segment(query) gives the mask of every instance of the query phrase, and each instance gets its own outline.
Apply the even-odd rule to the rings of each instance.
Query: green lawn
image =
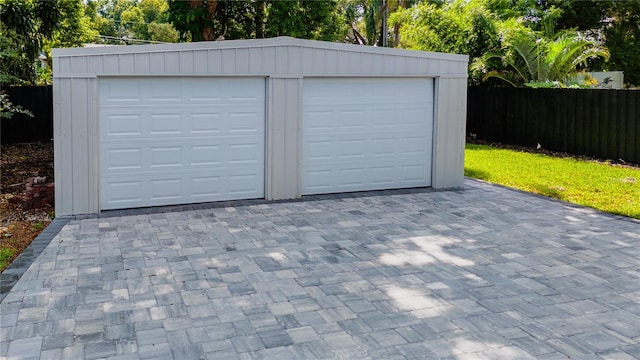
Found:
[[[597,162],[555,157],[539,154],[535,154],[480,145],[468,144],[465,151],[465,175],[529,192],[535,193],[590,207],[607,212],[640,219],[640,169],[619,167]]]

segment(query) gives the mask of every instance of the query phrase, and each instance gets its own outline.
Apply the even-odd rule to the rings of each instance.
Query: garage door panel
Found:
[[[335,176],[333,176],[335,170],[326,168],[309,168],[305,170],[304,176],[306,177],[305,188],[306,194],[318,194],[322,193],[331,192],[335,187]]]
[[[395,166],[389,165],[385,166],[375,165],[371,167],[371,176],[372,178],[371,183],[377,186],[384,186],[393,185],[395,181]]]
[[[257,188],[255,184],[263,180],[263,168],[257,168],[247,169],[230,174],[232,169],[223,169],[219,172],[213,172],[207,169],[199,171],[179,171],[171,175],[152,173],[144,173],[133,176],[110,176],[102,178],[101,188],[104,196],[111,200],[102,203],[103,210],[144,206],[168,205],[240,199],[260,198],[264,196],[263,189]]]
[[[373,136],[371,140],[373,146],[371,155],[375,158],[392,156],[396,155],[397,149],[397,141],[396,137],[386,137],[382,138]]]
[[[231,165],[257,164],[261,161],[257,157],[263,152],[263,148],[257,144],[253,142],[248,143],[235,143],[229,144],[230,153],[229,155],[230,157],[228,162],[230,166]]]
[[[219,134],[222,132],[221,125],[222,125],[220,113],[205,113],[200,112],[196,113],[192,113],[189,115],[190,119],[190,125],[187,129],[190,135],[210,135]]]
[[[221,176],[201,176],[197,177],[192,177],[190,180],[190,186],[192,190],[192,198],[196,199],[203,198],[211,198],[220,197],[224,188]]]
[[[143,89],[148,89],[148,91],[143,91],[143,94],[147,95],[148,97],[142,99],[152,103],[157,102],[163,103],[172,102],[181,102],[184,98],[183,79],[173,78],[175,79],[151,80],[143,84]]]
[[[379,130],[387,130],[396,128],[397,124],[396,120],[397,116],[396,110],[392,109],[372,109],[371,114],[371,120],[370,124],[374,129]]]
[[[103,165],[106,166],[106,170],[120,170],[129,171],[132,169],[140,169],[142,165],[140,149],[138,148],[119,148],[115,149],[107,149],[108,152],[106,156],[104,156],[105,161]]]
[[[183,125],[182,121],[182,117],[180,113],[169,113],[155,114],[151,113],[153,114],[149,114],[150,124],[150,128],[149,135],[177,135],[182,133]]]
[[[303,93],[303,147],[302,182],[303,194],[311,194],[423,186],[429,186],[431,182],[431,165],[433,114],[433,80],[427,79],[305,79]]]
[[[162,168],[173,167],[179,167],[183,166],[182,160],[183,158],[183,146],[152,146],[154,145],[148,147],[149,158],[149,162],[148,166],[152,169],[157,168]]]
[[[243,174],[239,173],[229,176],[229,194],[230,194],[237,198],[250,198],[255,197],[257,192],[254,186],[255,182],[259,180],[258,177],[263,175],[258,174],[254,173],[249,173]]]
[[[229,134],[235,135],[252,134],[257,134],[261,132],[261,126],[264,121],[264,114],[260,114],[258,110],[250,112],[246,111],[244,112],[230,112],[229,115],[230,120],[227,126]]]
[[[328,163],[326,161],[338,163],[351,161],[355,159],[369,162],[372,166],[375,162],[389,158],[402,158],[408,161],[424,162],[424,153],[430,152],[430,141],[421,136],[403,136],[407,133],[396,132],[383,135],[376,133],[362,133],[357,136],[348,134],[334,136],[331,140],[322,135],[310,136],[305,139],[305,151],[303,155],[303,162],[308,165]]]
[[[155,201],[167,200],[178,201],[181,199],[183,192],[182,186],[181,177],[172,177],[174,178],[151,179],[149,180],[150,190],[150,200]]]
[[[198,108],[192,108],[176,109],[172,107],[167,109],[155,107],[151,108],[125,109],[102,109],[100,116],[104,120],[100,130],[103,139],[132,138],[167,137],[171,138],[180,137],[207,136],[221,134],[225,136],[234,135],[257,135],[264,136],[264,108],[255,107],[247,110],[234,112],[231,107],[218,107],[213,111],[208,111]]]
[[[119,170],[125,172],[134,168],[149,170],[165,171],[167,167],[175,167],[196,168],[201,167],[218,168],[240,168],[246,166],[263,166],[264,162],[263,154],[264,146],[260,137],[246,138],[227,138],[220,137],[213,139],[197,139],[186,145],[178,139],[166,139],[163,145],[159,145],[155,142],[148,139],[140,140],[138,144],[134,145],[127,141],[121,141],[108,144],[102,144],[101,149],[104,161],[100,162],[102,172],[108,171],[115,172]]]
[[[423,164],[418,164],[414,165],[401,165],[402,173],[401,181],[404,183],[410,183],[408,184],[418,183],[427,180],[426,176],[428,171],[427,167]]]
[[[354,110],[336,111],[311,111],[307,112],[305,106],[305,134],[311,136],[316,135],[339,134],[381,133],[403,131],[418,128],[417,130],[422,132],[426,128],[431,128],[431,124],[425,124],[425,113],[433,113],[432,108],[427,106],[411,109],[391,109],[387,108],[383,109],[379,109],[372,106],[371,108],[358,111]],[[333,105],[328,104],[324,107],[329,107]]]
[[[143,190],[142,181],[138,180],[116,180],[102,184],[102,191],[106,193],[111,200],[110,204],[134,204],[142,201],[142,192]]]
[[[304,117],[305,127],[309,132],[332,131],[334,124],[328,119],[333,119],[333,113],[325,110],[305,110]]]
[[[103,79],[100,84],[100,167],[101,209],[110,209],[264,197],[265,93],[264,79],[222,79],[169,79]],[[126,103],[116,96],[113,102],[108,97],[115,91],[127,86],[138,87],[138,101]],[[205,103],[207,99],[215,102]]]
[[[104,119],[103,124],[102,131],[105,136],[111,137],[134,136],[138,136],[142,134],[142,120],[140,114],[128,113],[121,114],[103,114],[102,119]]]
[[[191,153],[189,165],[192,166],[204,166],[208,167],[217,166],[222,164],[221,157],[221,145],[218,144],[214,145],[208,144],[203,145],[190,145]]]
[[[415,137],[406,136],[401,139],[400,145],[402,149],[402,155],[418,155],[425,154],[428,150],[428,144],[424,137],[418,136]]]

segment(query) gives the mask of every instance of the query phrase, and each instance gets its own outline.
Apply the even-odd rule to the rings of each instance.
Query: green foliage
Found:
[[[60,13],[58,7],[59,1],[5,0],[0,0],[0,17],[2,21],[0,25],[0,42],[8,47],[2,52],[3,60],[0,64],[0,73],[5,74],[3,81],[14,80],[8,83],[4,82],[3,84],[35,83],[35,73],[34,62],[38,56],[44,40],[52,37],[54,30],[60,26]]]
[[[32,112],[12,103],[9,98],[5,91],[0,91],[0,119],[4,118],[7,119],[11,118],[15,114],[23,114],[32,117],[34,116]]]
[[[95,36],[89,32],[88,21],[84,16],[82,0],[0,0],[0,42],[2,46],[0,68],[1,79],[2,84],[36,84],[42,82],[50,82],[50,69],[39,69],[37,60],[41,52],[47,53],[52,46],[78,46]]]
[[[219,1],[213,0],[208,1],[190,0],[183,1],[181,0],[169,0],[169,19],[173,25],[180,34],[181,39],[184,40],[190,34],[192,41],[210,41],[215,39],[214,34],[219,28],[215,21],[216,12]],[[219,30],[218,35],[223,34]]]
[[[143,14],[143,18],[144,22],[149,23],[155,22],[158,23],[168,23],[168,11],[169,7],[166,0],[140,0],[137,4],[137,6]]]
[[[498,34],[498,18],[490,12],[482,0],[454,0],[453,1],[441,4],[426,2],[420,3],[411,8],[398,11],[391,15],[389,21],[400,28],[400,47],[428,51],[469,54],[471,63],[489,51],[497,51],[500,47],[500,40]],[[470,73],[470,83],[475,84],[482,82],[483,71],[471,68]]]
[[[640,87],[640,0],[631,0],[627,1],[614,1],[610,3],[607,13],[612,22],[604,28],[605,42],[611,53],[609,60],[604,66],[610,70],[620,70],[624,71],[625,81]]]
[[[640,169],[617,167],[604,163],[566,158],[560,158],[544,155],[490,147],[488,146],[467,144],[465,154],[465,175],[526,191],[556,198],[573,203],[591,207],[603,211],[640,219],[640,187],[637,182],[640,178]]]
[[[343,40],[347,30],[347,26],[344,15],[335,0],[328,0],[306,1],[300,0],[278,1],[217,1],[214,10],[209,5],[213,2],[169,0],[169,19],[180,34],[181,39],[185,40],[190,36],[193,41],[213,40],[222,37],[226,39],[255,38],[284,36],[331,41]]]
[[[179,33],[174,29],[172,25],[167,23],[150,22],[147,27],[148,39],[153,41],[174,43],[179,41]]]
[[[558,81],[567,87],[566,76],[584,70],[622,70],[625,74],[625,81],[640,85],[640,0],[617,0],[607,1],[585,0],[449,0],[445,1],[423,1],[409,9],[398,11],[391,15],[391,20],[400,30],[399,47],[422,50],[470,54],[469,83],[474,84],[486,83],[495,84],[495,77],[486,74],[497,74],[518,86],[528,81],[540,83]],[[513,35],[528,32],[535,35],[537,46],[526,48],[532,41],[524,42]],[[533,53],[541,46],[544,54],[539,57]],[[534,70],[527,64],[528,60],[536,60]],[[513,66],[527,70],[524,76]],[[537,58],[541,60],[537,67]]]
[[[529,83],[535,83],[537,87],[542,83],[548,83],[557,82],[563,85],[571,80],[582,68],[586,67],[587,62],[590,58],[597,57],[607,58],[609,54],[607,50],[597,45],[595,41],[585,39],[574,31],[563,31],[559,33],[551,40],[545,38],[538,32],[527,29],[507,34],[504,39],[502,52],[495,54],[488,54],[486,58],[499,58],[503,66],[502,70],[495,70],[488,73],[485,77],[494,77],[505,81],[514,86],[518,86]]]
[[[147,41],[174,42],[178,41],[178,33],[169,22],[168,14],[169,6],[166,0],[87,0],[85,9],[91,29],[104,37],[102,41],[110,43],[135,43]]]
[[[297,0],[295,1],[272,1],[268,3],[265,29],[264,33],[265,37],[286,36],[308,39],[331,41],[343,40],[346,28],[346,24],[337,7],[337,2],[332,0],[314,1],[309,1]]]

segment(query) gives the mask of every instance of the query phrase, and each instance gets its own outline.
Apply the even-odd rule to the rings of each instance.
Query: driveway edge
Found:
[[[0,303],[17,282],[43,251],[51,241],[73,217],[57,217],[39,234],[17,258],[0,274]]]

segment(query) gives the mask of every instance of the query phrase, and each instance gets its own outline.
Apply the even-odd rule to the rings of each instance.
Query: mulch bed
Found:
[[[31,242],[49,223],[54,214],[52,207],[48,206],[32,210],[25,210],[23,204],[26,180],[31,177],[38,176],[47,177],[47,182],[52,182],[54,173],[53,164],[53,143],[25,143],[19,144],[2,145],[0,157],[1,174],[0,213],[0,249],[7,248],[12,254],[9,258],[9,262],[19,255]]]

